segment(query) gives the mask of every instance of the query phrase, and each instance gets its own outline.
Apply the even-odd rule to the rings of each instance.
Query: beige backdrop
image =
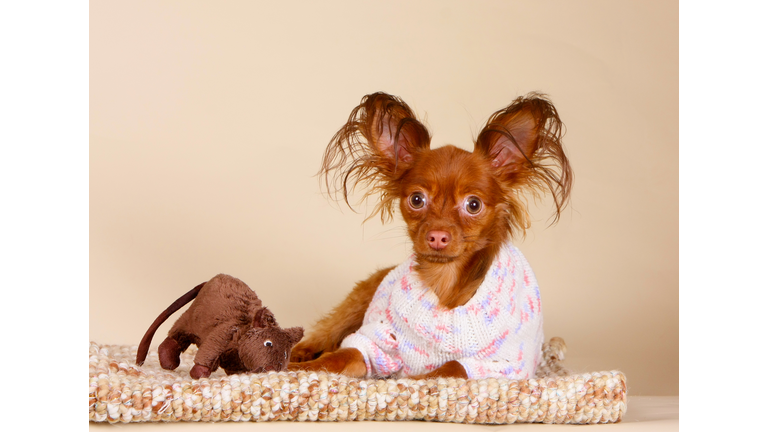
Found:
[[[676,2],[617,1],[453,2],[435,0],[412,2],[214,2],[170,1],[90,2],[90,339],[102,343],[136,344],[157,314],[188,289],[222,271],[249,283],[285,326],[309,325],[342,298],[354,283],[379,267],[395,264],[407,257],[409,246],[400,221],[383,226],[324,199],[315,176],[326,144],[364,94],[382,90],[401,96],[428,122],[435,146],[451,143],[467,149],[488,115],[520,95],[536,89],[550,94],[567,127],[565,143],[576,174],[572,203],[558,225],[547,228],[550,201],[538,204],[534,228],[519,245],[535,269],[542,291],[547,336],[563,336],[569,347],[566,365],[576,371],[619,369],[627,373],[630,395],[678,395],[678,15]],[[157,346],[171,323],[167,323],[154,339]]]

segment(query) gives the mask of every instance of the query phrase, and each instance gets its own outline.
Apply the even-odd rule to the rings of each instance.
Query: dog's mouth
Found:
[[[443,254],[433,253],[428,253],[424,254],[418,254],[417,256],[419,261],[433,263],[447,263],[451,262],[455,260],[459,257],[458,255],[454,256],[447,255]]]

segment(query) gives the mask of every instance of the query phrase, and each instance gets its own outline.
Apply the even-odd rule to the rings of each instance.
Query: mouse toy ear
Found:
[[[381,193],[381,200],[373,213],[381,212],[382,220],[392,217],[392,205],[396,196],[397,181],[411,165],[415,154],[421,150],[429,148],[431,138],[425,126],[417,119],[408,105],[398,97],[379,92],[365,96],[360,103],[352,112],[347,122],[333,137],[325,153],[322,166],[319,174],[325,178],[325,186],[331,196],[341,192],[346,203],[352,208],[349,198],[358,184],[367,188],[362,199],[377,193]]]
[[[296,344],[303,338],[304,330],[302,327],[293,327],[286,330],[286,334],[289,336],[290,346],[292,346]]]
[[[272,312],[265,307],[264,307],[257,310],[254,317],[253,326],[254,328],[277,327],[277,323],[274,316]]]
[[[559,217],[560,211],[568,201],[572,180],[572,172],[561,143],[563,126],[555,108],[543,94],[531,93],[513,101],[509,106],[494,113],[479,134],[476,141],[474,151],[487,157],[502,182],[512,187],[527,186],[534,191],[549,191],[555,199],[556,210],[555,221]]]

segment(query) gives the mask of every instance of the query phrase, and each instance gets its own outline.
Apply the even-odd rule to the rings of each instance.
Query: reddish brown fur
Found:
[[[289,370],[323,371],[342,374],[356,378],[364,378],[367,372],[363,356],[361,352],[353,348],[342,348],[331,352],[326,352],[317,359],[304,362],[294,363],[289,363]]]
[[[448,361],[440,367],[428,373],[412,376],[408,378],[419,380],[417,379],[426,379],[444,377],[449,377],[467,379],[468,376],[463,366],[457,361]]]
[[[554,197],[556,222],[568,200],[572,181],[572,173],[561,144],[562,124],[554,107],[543,95],[534,93],[518,98],[507,107],[494,113],[478,135],[473,153],[452,146],[430,149],[430,135],[403,101],[391,95],[376,93],[365,97],[333,139],[326,150],[320,174],[325,177],[329,192],[341,192],[347,204],[355,186],[367,187],[364,197],[379,194],[377,210],[383,221],[390,219],[397,202],[412,241],[417,263],[416,271],[421,280],[435,292],[443,308],[451,309],[465,304],[475,293],[500,247],[514,234],[523,234],[530,224],[524,195],[548,192]],[[376,273],[358,285],[340,305],[320,321],[308,338],[297,345],[292,354],[292,362],[311,361],[307,363],[291,363],[289,369],[324,369],[334,372],[359,371],[362,358],[343,350],[323,355],[337,349],[344,337],[360,328],[367,305],[388,269]],[[458,362],[450,362],[423,377],[445,376],[466,377],[466,373]],[[437,245],[437,236],[444,241]]]
[[[375,272],[367,279],[357,283],[345,300],[315,324],[313,331],[304,338],[293,350],[291,356],[291,362],[303,362],[315,359],[323,353],[336,351],[344,338],[359,328],[369,303],[381,281],[392,268],[392,267]]]

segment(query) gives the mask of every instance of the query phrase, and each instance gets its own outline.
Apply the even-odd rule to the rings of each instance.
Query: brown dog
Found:
[[[542,336],[540,299],[535,278],[523,256],[509,242],[513,234],[523,233],[530,223],[524,194],[546,192],[554,196],[556,222],[569,197],[573,174],[561,144],[562,125],[554,107],[545,96],[533,93],[517,99],[492,115],[478,136],[472,153],[452,146],[431,149],[429,132],[401,99],[381,92],[366,96],[328,146],[321,171],[329,191],[340,191],[349,205],[348,194],[358,184],[368,186],[367,195],[380,194],[377,210],[383,221],[391,217],[397,203],[413,244],[413,256],[403,265],[380,270],[358,283],[346,299],[317,323],[312,332],[293,349],[288,370],[323,370],[358,377],[369,376],[450,377],[497,376],[522,377],[531,375],[538,361]]]

